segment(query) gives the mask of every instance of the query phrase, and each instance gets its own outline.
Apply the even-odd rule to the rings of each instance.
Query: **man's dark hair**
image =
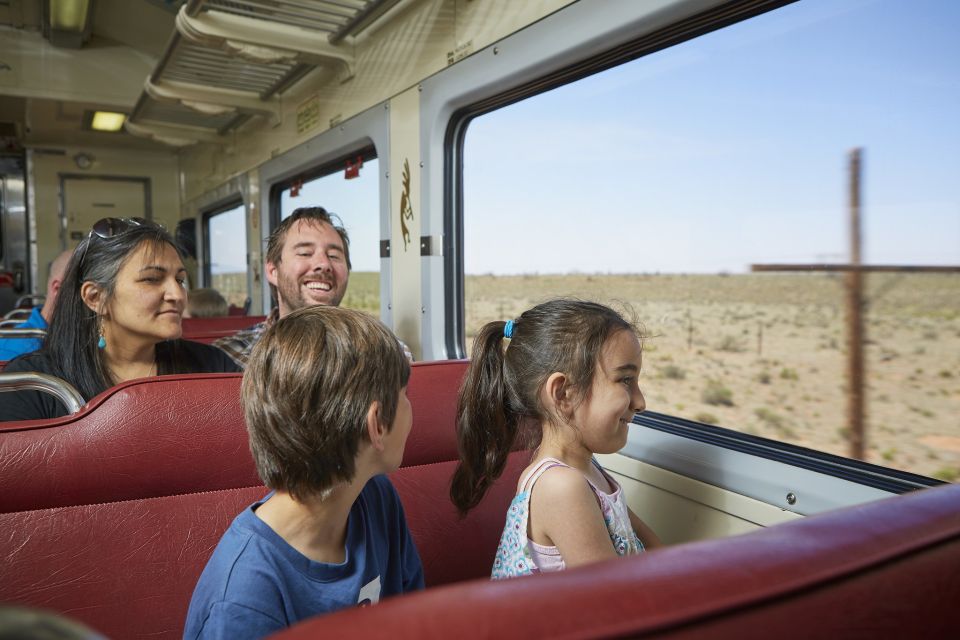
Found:
[[[303,221],[314,224],[326,224],[332,227],[340,236],[344,246],[344,252],[348,270],[352,269],[349,250],[349,236],[338,215],[328,212],[324,207],[305,207],[295,209],[291,215],[282,221],[271,233],[267,241],[267,248],[265,261],[276,265],[281,262],[283,245],[288,231],[296,223]]]

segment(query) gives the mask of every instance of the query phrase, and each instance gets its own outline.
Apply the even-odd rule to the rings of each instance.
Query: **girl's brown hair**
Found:
[[[460,461],[453,477],[450,496],[460,513],[464,514],[478,504],[489,487],[503,472],[509,452],[515,448],[525,426],[558,419],[540,403],[540,390],[553,372],[563,372],[570,386],[581,400],[589,390],[603,345],[612,334],[622,330],[637,332],[636,327],[611,308],[597,303],[566,299],[558,299],[543,303],[525,312],[513,321],[512,336],[508,341],[504,336],[505,321],[496,321],[486,324],[475,337],[471,362],[458,399],[457,435]],[[531,441],[538,439],[541,432],[526,432]]]

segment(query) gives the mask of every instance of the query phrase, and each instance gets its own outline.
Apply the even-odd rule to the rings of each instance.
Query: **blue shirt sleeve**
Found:
[[[192,629],[188,626],[184,633],[184,640],[229,640],[262,638],[287,627],[285,623],[276,619],[265,613],[239,604],[226,602],[219,602],[212,605],[208,615],[198,629]]]

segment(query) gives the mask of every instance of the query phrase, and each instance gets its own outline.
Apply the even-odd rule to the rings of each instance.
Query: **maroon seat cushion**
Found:
[[[179,638],[194,584],[221,535],[239,511],[266,493],[255,472],[240,404],[240,374],[202,374],[135,380],[107,390],[75,415],[56,419],[3,423],[0,428],[0,601],[44,608],[69,615],[112,638]],[[407,391],[413,405],[414,422],[401,469],[391,475],[403,502],[412,534],[423,558],[428,585],[488,575],[506,510],[525,454],[515,454],[504,480],[466,520],[458,519],[447,495],[457,453],[455,431],[456,394],[466,368],[466,362],[415,363]]]
[[[260,485],[253,463],[239,400],[241,374],[198,374],[167,376],[130,381],[101,393],[77,414],[54,419],[0,423],[0,513],[15,511],[105,502]]]
[[[495,582],[478,580],[385,600],[374,607],[347,610],[307,621],[273,637],[280,639],[355,637],[401,640],[408,638],[613,638],[628,637],[711,638],[954,637],[960,621],[960,486],[953,485],[921,491],[783,524],[740,536],[693,543],[557,573]]]

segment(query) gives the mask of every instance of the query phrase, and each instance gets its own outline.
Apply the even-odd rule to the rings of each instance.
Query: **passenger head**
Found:
[[[187,301],[187,307],[183,317],[201,318],[214,317],[221,317],[229,315],[229,307],[227,302],[224,298],[217,290],[210,288],[202,288],[189,291]]]
[[[614,310],[601,304],[575,300],[559,299],[546,302],[526,311],[511,322],[509,338],[505,336],[506,321],[497,321],[486,324],[475,337],[470,365],[459,395],[457,428],[460,462],[453,478],[451,497],[462,513],[477,505],[492,482],[502,473],[509,453],[516,445],[522,432],[532,443],[542,435],[542,428],[579,428],[574,422],[574,415],[592,393],[594,380],[604,364],[605,348],[614,346],[610,339],[625,332],[637,346],[636,354],[639,358],[638,329]],[[632,413],[627,406],[619,414]],[[635,397],[630,404],[637,406]]]
[[[105,640],[103,636],[70,618],[44,610],[16,606],[0,605],[0,640]]]
[[[72,249],[61,252],[50,264],[46,288],[46,297],[43,306],[41,310],[41,314],[49,324],[50,322],[69,261],[74,252]]]
[[[298,208],[272,232],[268,240],[265,264],[265,272],[271,287],[271,292],[278,303],[280,317],[303,307],[318,304],[338,306],[346,292],[351,267],[348,235],[337,215],[328,213],[323,207]]]
[[[354,478],[359,450],[369,441],[369,422],[372,417],[388,431],[398,421],[398,406],[411,369],[397,338],[379,320],[357,311],[315,304],[286,315],[266,331],[253,350],[243,377],[241,400],[250,437],[250,446],[260,478],[269,487],[289,493],[295,500],[324,496],[329,490]],[[406,433],[400,433],[392,455],[394,467],[399,465]],[[404,399],[407,423],[401,429],[409,430],[409,406]]]
[[[99,339],[103,335],[108,350],[123,344],[158,342],[181,337],[180,321],[186,298],[184,283],[186,276],[180,252],[169,233],[159,225],[142,219],[105,218],[94,225],[87,238],[80,243],[70,260],[62,285],[45,346],[60,358],[63,369],[85,397],[91,397],[110,384],[111,379],[103,360],[103,349],[98,347]]]

